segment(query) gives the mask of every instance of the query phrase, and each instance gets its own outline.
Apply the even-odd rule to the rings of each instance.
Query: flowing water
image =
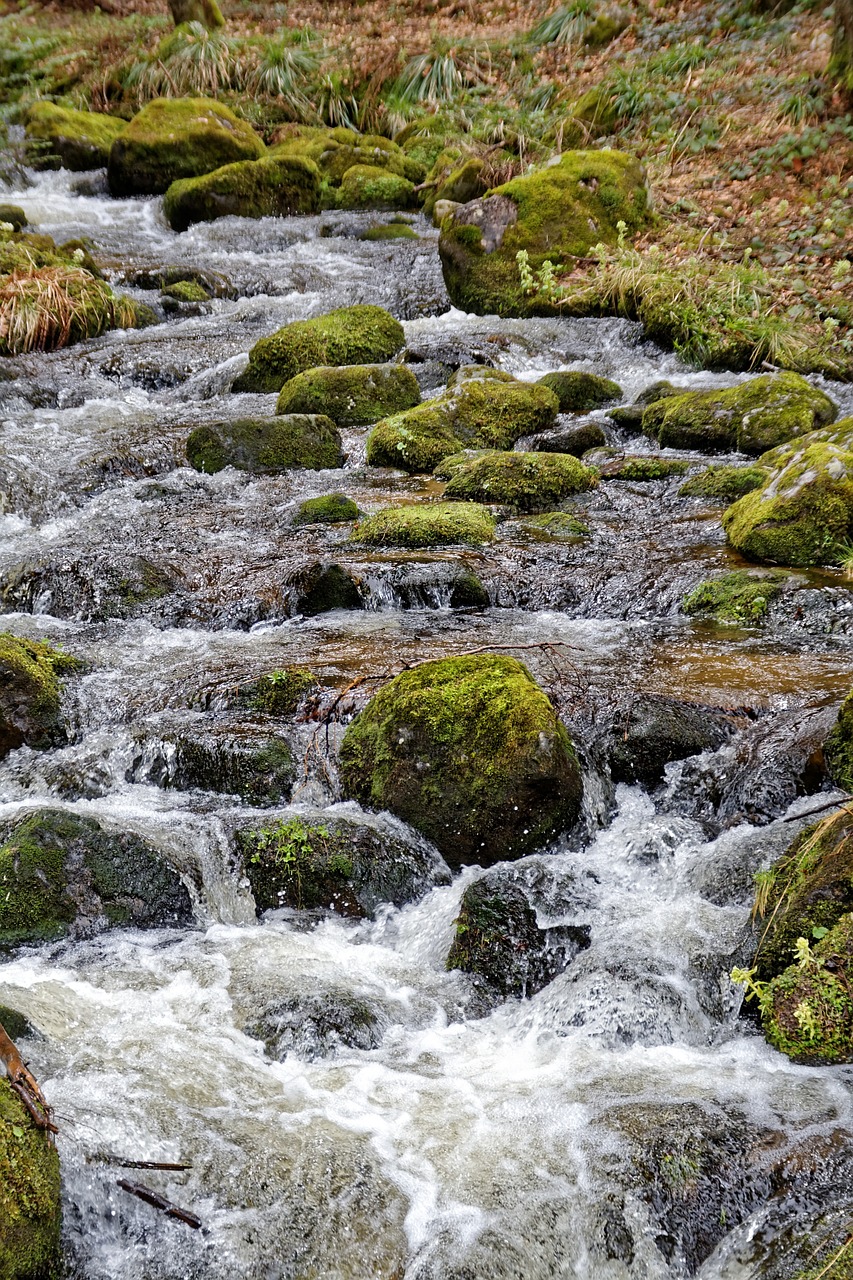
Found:
[[[524,379],[569,366],[616,377],[629,398],[662,376],[693,386],[733,382],[734,376],[687,371],[625,321],[499,321],[449,309],[431,227],[418,220],[419,241],[359,242],[368,214],[211,224],[176,236],[164,224],[158,200],[110,201],[98,182],[56,172],[7,195],[58,242],[87,235],[115,285],[160,306],[149,277],[165,265],[217,273],[221,297],[141,332],[118,332],[61,352],[6,360],[0,373],[0,581],[8,630],[60,643],[89,664],[67,693],[72,742],[46,754],[20,749],[0,765],[0,820],[50,804],[144,836],[182,873],[194,897],[195,929],[121,932],[21,952],[0,964],[0,1002],[23,1011],[38,1031],[25,1050],[60,1118],[66,1245],[75,1275],[91,1280],[246,1277],[417,1280],[652,1280],[784,1277],[792,1248],[812,1229],[817,1245],[853,1217],[851,1071],[797,1067],[771,1049],[743,1017],[728,972],[751,955],[751,876],[789,843],[812,784],[784,746],[809,724],[825,725],[849,684],[853,600],[839,574],[805,574],[758,632],[691,623],[677,608],[686,589],[710,573],[741,563],[724,546],[717,509],[676,498],[679,482],[608,483],[575,504],[593,537],[561,544],[506,521],[494,547],[460,556],[488,590],[489,608],[451,608],[459,554],[355,550],[339,528],[292,530],[289,517],[305,497],[343,488],[364,509],[438,495],[436,481],[366,468],[363,430],[345,432],[346,470],[254,479],[232,471],[202,477],[183,464],[183,443],[194,425],[273,410],[274,398],[229,393],[251,344],[284,323],[355,302],[381,303],[404,322],[411,364],[428,394],[462,363],[492,363]],[[654,796],[588,772],[583,830],[518,865],[543,927],[587,926],[591,942],[540,994],[484,1010],[465,975],[443,968],[462,891],[482,872],[472,867],[415,903],[365,922],[279,911],[258,920],[247,883],[234,871],[233,828],[264,816],[233,797],[176,785],[169,734],[221,720],[224,690],[288,662],[308,665],[321,676],[327,702],[359,676],[391,674],[407,661],[494,645],[515,646],[573,723],[587,726],[629,689],[750,711],[725,747],[673,766]],[[283,1002],[309,1009],[357,1000],[372,1010],[375,1035],[353,1048],[307,1018],[273,1057],[251,1032],[265,1009]],[[288,730],[304,766],[291,803],[298,813],[329,809],[383,824],[339,803],[332,759],[309,716]],[[120,1191],[113,1158],[185,1162],[190,1170],[147,1179],[205,1222],[196,1233]],[[314,614],[304,606],[306,580],[332,562],[353,582],[360,607]],[[362,706],[370,686],[360,686],[343,708]],[[849,413],[852,392],[830,388]]]

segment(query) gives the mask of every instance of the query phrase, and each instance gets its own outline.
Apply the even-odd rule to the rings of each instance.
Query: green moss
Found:
[[[288,380],[305,371],[322,366],[358,365],[389,361],[404,346],[405,336],[401,325],[384,309],[373,305],[359,305],[339,309],[309,320],[293,322],[255,344],[251,351],[248,369],[234,384],[234,391],[279,391]]]
[[[264,807],[284,803],[290,796],[296,771],[293,755],[287,742],[280,737],[250,732],[217,732],[215,727],[213,732],[179,735],[175,741],[175,783],[183,789],[193,788],[237,796],[250,804]],[[266,687],[257,694],[263,700],[270,693]]]
[[[269,715],[282,716],[292,715],[307,693],[317,687],[318,679],[313,672],[304,668],[290,667],[272,671],[259,677],[248,685],[241,686],[239,693],[240,704],[249,708]]]
[[[445,456],[456,453],[462,445],[455,433],[452,408],[445,399],[440,398],[379,421],[368,437],[366,452],[367,463],[372,466],[393,467],[413,473],[431,471]]]
[[[455,922],[455,936],[446,960],[447,970],[458,969],[474,975],[500,997],[526,997],[541,989],[554,976],[563,953],[551,953],[552,966],[548,964],[547,933],[538,927],[535,912],[519,886],[506,879],[498,872],[492,872],[468,887],[463,894],[459,914]]]
[[[394,240],[403,239],[416,240],[420,239],[416,232],[406,224],[393,222],[388,224],[369,228],[359,235],[359,240],[369,242]]]
[[[723,516],[723,525],[729,544],[749,559],[797,567],[843,563],[849,555],[849,543],[853,537],[853,454],[826,443],[809,444],[808,437],[789,453],[788,462],[774,470],[763,488],[747,494],[727,509]]]
[[[59,1157],[46,1132],[36,1126],[6,1079],[0,1077],[0,1275],[5,1280],[38,1280],[59,1274],[59,1239],[61,1216]]]
[[[593,487],[597,484],[597,474],[571,455],[542,453],[490,452],[463,464],[456,469],[445,491],[446,498],[504,504],[524,512],[547,511],[565,498]]]
[[[734,448],[747,453],[760,454],[776,445],[803,435],[833,421],[838,410],[829,398],[797,373],[784,372],[753,378],[727,389],[668,396],[647,407],[642,418],[642,431],[655,437],[663,447],[730,450]]]
[[[197,303],[209,301],[209,294],[198,282],[186,280],[165,286],[162,290],[163,296],[182,303]]]
[[[432,839],[452,865],[515,858],[542,846],[578,817],[582,785],[574,749],[548,698],[519,661],[507,657],[479,655],[425,662],[384,685],[347,730],[341,747],[340,766],[343,792],[376,809],[389,809]]]
[[[566,151],[558,161],[492,190],[483,200],[456,211],[444,221],[439,245],[446,286],[455,306],[480,314],[518,315],[559,314],[559,304],[524,292],[515,255],[521,250],[528,252],[530,268],[536,273],[545,261],[565,265],[573,257],[586,255],[597,242],[615,243],[618,236],[617,223],[622,221],[631,233],[646,221],[648,197],[642,171],[635,158],[615,151]]]
[[[828,1246],[822,1238],[819,1243],[809,1238],[806,1243],[806,1250],[809,1262],[816,1258],[814,1265],[807,1265],[806,1270],[798,1271],[791,1280],[853,1280],[853,1241],[847,1241],[839,1246],[837,1240]]]
[[[302,468],[318,470],[343,466],[343,458],[340,434],[332,421],[322,415],[291,414],[267,419],[245,419],[203,426],[192,432],[187,441],[186,452],[189,462],[197,470],[211,475],[228,466],[258,474],[274,474],[284,471]]]
[[[45,749],[58,743],[64,736],[60,714],[61,675],[79,671],[80,662],[46,643],[16,637],[8,633],[0,633],[0,759],[16,747],[25,744],[36,749]]]
[[[561,413],[575,413],[588,411],[602,406],[622,397],[622,391],[618,384],[609,379],[585,372],[560,371],[547,374],[538,380],[538,384],[547,387],[557,395]]]
[[[519,381],[511,374],[503,370],[485,365],[469,365],[458,368],[447,380],[447,389],[452,389],[472,381],[491,381],[502,382],[506,384],[514,384]]]
[[[5,224],[12,227],[14,232],[19,232],[28,225],[26,213],[21,207],[5,203],[0,203],[0,224]]]
[[[853,690],[841,704],[837,720],[825,743],[824,751],[828,770],[834,782],[846,791],[853,793]]]
[[[760,573],[738,570],[698,584],[685,597],[682,604],[683,611],[689,615],[699,615],[709,617],[720,623],[747,626],[761,625],[765,620],[769,603],[781,590],[788,577],[785,573],[779,572]]]
[[[357,525],[352,534],[353,541],[372,546],[400,546],[413,548],[463,544],[477,546],[492,541],[495,535],[494,521],[487,509],[473,503],[436,503],[387,508],[368,517]]]
[[[420,403],[420,389],[414,373],[406,365],[378,364],[320,367],[298,374],[283,386],[277,404],[277,413],[323,413],[340,426],[357,426],[371,424],[388,415],[406,410]]]
[[[320,207],[320,174],[315,164],[303,158],[278,156],[241,161],[223,166],[201,176],[184,178],[172,182],[165,194],[163,209],[166,218],[173,230],[184,231],[192,224],[211,221],[227,216],[250,218],[277,217],[318,212]]]
[[[834,1065],[853,1061],[853,991],[850,980],[853,976],[853,916],[845,915],[813,949],[801,949],[800,959],[771,981],[762,998],[762,1027],[768,1042],[795,1061],[813,1065]]]
[[[116,196],[164,193],[175,180],[195,177],[239,161],[260,159],[265,151],[264,145],[249,125],[237,118],[229,108],[211,99],[199,98],[156,99],[145,106],[113,143],[109,155],[108,176],[111,193]]]
[[[433,204],[439,200],[447,200],[459,203],[465,203],[483,194],[488,187],[482,176],[485,166],[484,161],[477,157],[471,157],[450,172],[437,188]]]
[[[530,516],[521,523],[523,528],[534,533],[560,540],[567,540],[591,536],[591,532],[589,528],[569,513],[557,511]]]
[[[37,168],[52,168],[61,166],[74,171],[82,171],[106,166],[112,144],[125,130],[127,122],[110,116],[58,106],[45,100],[33,104],[25,115],[25,135],[29,161]]]
[[[355,502],[342,493],[334,493],[303,501],[292,521],[295,527],[310,524],[332,524],[348,522],[359,519],[360,512]]]
[[[688,469],[690,464],[683,460],[658,457],[638,456],[629,456],[614,461],[602,468],[601,479],[616,479],[635,482],[648,482],[670,478],[676,475],[683,475]]]
[[[416,207],[417,199],[414,184],[407,179],[386,169],[368,165],[356,164],[346,170],[337,193],[336,204],[339,209],[365,209],[386,210],[403,209]]]
[[[710,466],[704,471],[686,481],[679,491],[679,497],[701,497],[713,502],[729,505],[744,495],[762,487],[767,482],[768,472],[759,466]]]

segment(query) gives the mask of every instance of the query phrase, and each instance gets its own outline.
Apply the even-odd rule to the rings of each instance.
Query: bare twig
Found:
[[[0,1023],[0,1061],[4,1064],[11,1087],[18,1096],[36,1125],[52,1134],[58,1133],[57,1126],[53,1123],[51,1109],[48,1105],[35,1078],[21,1058],[16,1047]]]
[[[139,1183],[134,1183],[124,1179],[118,1179],[117,1184],[120,1188],[142,1200],[162,1212],[167,1216],[176,1219],[195,1230],[202,1229],[202,1220],[192,1213],[179,1207],[157,1192]]]

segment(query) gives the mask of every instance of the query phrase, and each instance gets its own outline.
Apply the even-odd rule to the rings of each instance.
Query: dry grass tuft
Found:
[[[30,270],[16,270],[0,281],[0,355],[17,355],[32,351],[54,350],[83,339],[93,337],[111,328],[132,326],[136,316],[132,303],[113,294],[109,287],[82,269],[50,266]]]

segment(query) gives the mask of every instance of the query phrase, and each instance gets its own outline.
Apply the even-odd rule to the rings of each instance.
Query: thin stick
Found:
[[[175,1219],[196,1230],[201,1229],[203,1221],[189,1211],[185,1210],[174,1204],[165,1197],[142,1184],[134,1183],[124,1179],[118,1179],[117,1184],[120,1188],[133,1195],[161,1211],[167,1216]]]
[[[821,813],[833,808],[843,808],[848,805],[853,798],[849,795],[840,800],[831,801],[802,813],[797,814],[782,818],[781,821],[786,823],[801,820],[799,819]]]

